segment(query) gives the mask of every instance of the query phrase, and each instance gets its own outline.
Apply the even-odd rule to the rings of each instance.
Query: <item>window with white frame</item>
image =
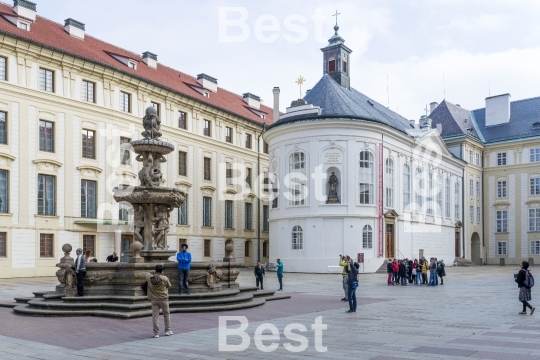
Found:
[[[252,217],[253,219],[252,211],[252,207],[253,207],[252,203],[245,203],[245,214],[244,212],[245,218],[245,227],[243,227],[247,230],[252,230]]]
[[[178,212],[178,224],[181,225],[188,225],[188,194],[183,194],[185,199],[181,206],[179,207]]]
[[[292,232],[292,249],[295,250],[299,250],[303,249],[303,231],[301,226],[298,225],[293,227]]]
[[[530,178],[530,194],[531,196],[540,195],[540,177]]]
[[[507,163],[507,153],[505,152],[501,153],[497,153],[497,165],[500,166],[505,166]]]
[[[478,224],[482,223],[481,222],[481,209],[478,205],[476,208],[476,219]]]
[[[0,80],[5,80],[7,79],[6,74],[7,76],[6,69],[6,64],[7,62],[5,57],[0,57]]]
[[[480,157],[480,153],[477,152],[476,155],[476,164],[477,166],[481,166]]]
[[[373,234],[372,227],[369,225],[365,225],[362,232],[363,246],[364,249],[372,249],[373,245]]]
[[[54,72],[46,69],[40,68],[39,71],[39,89],[43,91],[52,92],[54,92]]]
[[[507,255],[507,242],[505,241],[501,241],[497,243],[497,255]]]
[[[411,184],[411,177],[410,166],[407,164],[405,164],[403,170],[403,206],[406,210],[410,203],[411,198],[410,200],[411,190],[410,191]]]
[[[289,174],[293,177],[290,192],[290,197],[289,204],[295,206],[301,205],[305,205],[305,198],[307,194],[306,181],[307,181],[306,174],[306,155],[302,152],[293,152],[289,157]]]
[[[540,208],[535,208],[537,209],[529,209],[529,231],[536,232],[540,231]]]
[[[470,197],[473,197],[474,195],[474,180],[471,178],[469,181],[469,193]]]
[[[386,177],[385,181],[386,187],[386,207],[391,208],[394,206],[393,200],[394,178],[394,164],[392,159],[388,158],[387,160],[386,158]]]
[[[203,197],[203,226],[209,227],[212,226],[212,198],[210,197]]]
[[[450,218],[451,201],[450,184],[450,179],[447,177],[445,180],[445,216],[446,218]]]
[[[438,173],[437,180],[437,185],[435,190],[437,195],[436,196],[437,202],[436,213],[438,216],[442,216],[443,202],[442,198],[443,194],[443,188],[442,175]]]
[[[233,228],[233,201],[231,200],[225,200],[225,228]]]
[[[480,181],[476,181],[476,197],[479,198],[481,197],[480,190]]]
[[[369,151],[366,150],[359,153],[359,192],[360,196],[359,200],[360,204],[374,204],[374,169],[373,154]]]
[[[474,214],[475,216],[474,206],[471,205],[469,210],[470,214],[470,222],[473,223],[474,223]]]
[[[418,167],[416,170],[416,174],[415,185],[416,183],[415,192],[415,198],[417,211],[421,211],[422,210],[423,202],[423,192],[424,186],[423,173],[422,168]]]
[[[131,95],[125,92],[121,91],[120,94],[120,110],[124,112],[131,112]]]
[[[531,241],[530,246],[530,254],[533,255],[540,255],[540,241]]]
[[[507,190],[507,186],[506,188],[507,182],[504,180],[499,180],[497,184],[497,197],[500,198],[506,198]]]
[[[460,209],[460,186],[459,182],[456,182],[455,185],[455,197],[454,201],[455,205],[455,217],[456,219],[460,219],[461,218]]]
[[[473,164],[474,154],[473,150],[469,150],[469,163]]]
[[[95,95],[94,87],[95,89],[95,83],[89,81],[83,80],[82,81],[82,101],[90,102],[93,103],[95,102],[95,98],[94,93]]]
[[[496,212],[496,231],[497,233],[501,233],[508,232],[508,214],[507,210],[500,210]]]
[[[433,202],[434,200],[433,195],[434,187],[433,172],[429,172],[429,176],[428,181],[429,179],[428,185],[427,204],[427,208],[426,210],[427,214],[432,215],[434,214],[433,207]]]
[[[530,150],[530,162],[540,162],[540,148],[533,148],[531,149]]]

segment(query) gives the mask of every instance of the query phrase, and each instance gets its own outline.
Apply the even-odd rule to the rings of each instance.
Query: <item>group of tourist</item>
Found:
[[[339,265],[343,268],[342,273],[342,283],[344,291],[345,297],[340,300],[344,301],[348,301],[349,305],[349,310],[346,312],[351,313],[356,312],[357,305],[356,292],[358,285],[359,264],[353,261],[349,255],[340,255],[339,261]]]
[[[443,279],[446,275],[445,269],[445,265],[443,260],[438,261],[435,257],[430,258],[428,262],[423,256],[420,260],[414,259],[414,261],[406,258],[402,260],[388,259],[387,268],[388,279],[387,280],[388,286],[397,285],[407,286],[408,284],[434,286],[438,286],[440,277],[440,285],[444,285]]]

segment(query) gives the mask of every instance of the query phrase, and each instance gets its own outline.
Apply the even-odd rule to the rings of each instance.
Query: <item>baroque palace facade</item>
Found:
[[[172,250],[186,242],[196,261],[218,261],[223,258],[225,244],[232,241],[237,261],[252,266],[260,253],[262,261],[268,261],[268,201],[263,195],[260,209],[261,239],[259,250],[257,238],[257,200],[255,187],[258,174],[268,172],[267,146],[258,140],[264,124],[273,121],[273,110],[261,104],[260,98],[250,93],[240,96],[218,87],[216,79],[206,74],[193,77],[159,64],[156,55],[147,51],[141,56],[86,35],[84,24],[69,18],[62,25],[36,15],[36,5],[28,1],[14,0],[14,7],[0,3],[0,34],[2,38],[0,50],[0,277],[52,276],[56,271],[55,265],[63,254],[61,248],[66,243],[88,250],[101,262],[115,250],[121,257],[132,241],[132,210],[114,202],[111,189],[119,185],[138,185],[139,165],[129,148],[128,141],[139,139],[142,119],[146,107],[154,106],[159,114],[164,139],[176,146],[162,166],[164,186],[177,187],[187,196],[185,205],[171,214],[168,244]],[[235,178],[243,181],[238,185],[233,185]]]

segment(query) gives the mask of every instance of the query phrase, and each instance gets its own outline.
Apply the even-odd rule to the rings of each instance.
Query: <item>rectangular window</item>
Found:
[[[53,234],[40,234],[40,257],[53,257]]]
[[[0,144],[7,144],[8,140],[7,117],[7,113],[5,112],[0,112]]]
[[[266,241],[264,242],[263,243],[263,257],[268,257],[268,242]]]
[[[54,124],[55,123],[41,120],[39,122],[39,150],[47,152],[54,152]]]
[[[477,223],[480,224],[481,222],[481,209],[480,207],[476,207],[476,209],[477,215],[476,213]]]
[[[188,195],[184,194],[185,199],[181,206],[179,207],[178,214],[178,224],[181,225],[188,225]]]
[[[208,197],[203,197],[203,226],[207,226],[208,227],[212,226],[212,198]]]
[[[469,150],[469,163],[473,164],[473,160],[474,152],[471,150]]]
[[[540,241],[531,241],[530,254],[533,255],[540,255]],[[0,250],[1,252],[1,248],[0,246]],[[0,241],[1,243],[1,239]]]
[[[230,162],[226,162],[226,184],[228,185],[232,185],[232,171],[233,173],[232,165]]]
[[[204,125],[203,131],[203,135],[210,137],[211,137],[211,121],[207,120],[204,120],[203,126]]]
[[[269,209],[268,205],[263,205],[263,231],[269,231]]]
[[[0,257],[7,257],[7,233],[5,232],[0,232]]]
[[[204,257],[210,257],[211,255],[211,240],[209,239],[204,239]]]
[[[245,244],[244,251],[244,256],[246,257],[250,257],[250,241],[248,240],[243,243]]]
[[[119,206],[119,213],[118,213],[120,222],[121,221],[130,221],[130,206],[123,203],[120,203]],[[126,188],[130,186],[128,185],[122,185],[122,187]]]
[[[211,181],[211,159],[206,157],[204,157],[204,172],[203,177],[204,175],[204,180]]]
[[[226,127],[225,130],[225,141],[229,143],[233,143],[233,131],[231,127]]]
[[[474,195],[474,180],[472,179],[470,179],[469,184],[469,189],[470,197],[473,197]]]
[[[233,228],[233,201],[231,200],[225,200],[225,228]]]
[[[476,155],[476,164],[477,166],[481,166],[480,161],[480,153],[477,152]]]
[[[156,110],[157,116],[159,119],[160,117],[160,104],[155,102],[151,102],[151,106]]]
[[[124,137],[120,137],[120,141],[121,159],[121,164],[124,165],[130,165],[131,159],[131,143],[130,145],[131,139]]]
[[[451,201],[450,184],[450,179],[448,178],[446,178],[445,183],[445,216],[446,218],[450,218]]]
[[[7,170],[0,170],[0,213],[8,213],[9,211],[9,174]]]
[[[531,196],[540,195],[540,177],[536,177],[538,178],[531,178],[530,181],[530,194]]]
[[[264,173],[263,184],[262,190],[264,193],[268,193],[270,189],[270,181],[268,175],[268,173]]]
[[[499,233],[508,232],[508,215],[507,210],[503,210],[501,211],[497,211],[496,226],[496,232]]]
[[[253,148],[252,147],[252,138],[251,134],[245,134],[245,147],[249,149]]]
[[[506,198],[507,194],[506,189],[506,181],[504,180],[500,181],[498,181],[497,188],[497,197],[500,198]]]
[[[274,183],[271,184],[272,188],[272,207],[273,209],[278,208],[278,201],[279,191],[276,184]]]
[[[502,153],[497,153],[497,165],[500,166],[505,166],[507,163],[507,156],[506,152]]]
[[[532,148],[534,149],[530,149],[530,162],[540,162],[540,148]]]
[[[471,205],[470,208],[469,213],[470,211],[470,222],[473,223],[474,223],[474,214],[475,216],[474,206]]]
[[[81,180],[81,217],[86,218],[96,218],[96,204],[97,184],[95,181]]]
[[[6,74],[7,76],[6,69],[6,64],[7,62],[5,57],[0,57],[0,80],[7,80]]]
[[[43,215],[55,215],[55,178],[54,176],[39,174],[38,177],[38,214]]]
[[[497,255],[507,255],[507,243],[506,241],[502,241],[497,243]]]
[[[268,154],[269,152],[269,150],[268,143],[267,143],[263,141],[263,153]]]
[[[187,130],[187,115],[185,112],[181,112],[180,110],[178,120],[178,127],[181,129]]]
[[[179,175],[182,176],[187,176],[187,153],[183,151],[179,151]]]
[[[120,110],[126,112],[130,113],[131,111],[131,95],[128,93],[120,91]]]
[[[245,182],[246,180],[247,187],[251,189],[252,187],[252,169],[250,168],[246,168],[246,177]]]
[[[478,181],[476,181],[476,197],[479,198],[481,197],[480,190],[480,182]]]
[[[245,203],[245,229],[248,230],[252,230],[252,204],[250,203]]]
[[[82,83],[82,101],[91,102],[91,103],[95,103],[95,95],[94,97],[95,91],[94,92],[95,86],[96,85],[92,82],[88,82],[90,81],[83,80]]]
[[[91,130],[87,130],[83,129],[82,132],[82,157],[84,158],[95,159],[95,142],[94,144],[95,136],[95,132]]]
[[[455,197],[454,201],[455,207],[455,219],[459,219],[461,218],[460,209],[460,199],[461,201],[460,192],[460,186],[459,182],[456,182],[455,185]]]
[[[540,231],[540,208],[536,208],[538,209],[529,209],[529,231],[533,232],[537,232]]]
[[[53,77],[54,73],[55,72],[41,68],[39,70],[40,77],[39,78],[39,89],[43,91],[52,92],[54,91],[54,82]]]
[[[83,251],[85,254],[87,250],[91,251],[91,255],[96,256],[95,251],[95,236],[93,235],[83,235]]]

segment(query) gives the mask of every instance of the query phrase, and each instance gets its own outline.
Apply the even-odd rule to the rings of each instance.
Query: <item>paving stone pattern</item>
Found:
[[[517,270],[511,267],[486,266],[467,268],[448,268],[444,286],[433,287],[401,286],[386,286],[386,274],[361,274],[357,314],[346,314],[347,305],[339,300],[343,295],[340,274],[284,274],[284,292],[293,294],[292,299],[269,302],[261,307],[222,313],[171,314],[174,336],[167,337],[151,338],[151,318],[124,320],[89,317],[66,318],[58,317],[31,317],[16,315],[9,308],[0,308],[0,359],[262,359],[271,358],[330,359],[345,358],[387,360],[410,359],[540,359],[540,309],[533,316],[517,314],[522,309],[513,275]],[[218,320],[221,315],[247,317],[250,325],[246,331],[251,337],[249,349],[241,352],[220,352],[218,344]],[[0,279],[0,300],[8,300],[16,296],[29,296],[34,291],[52,289],[56,278]],[[297,354],[287,351],[282,344],[291,342],[283,336],[284,328],[293,322],[306,325],[309,345],[306,351]],[[266,353],[256,347],[253,337],[256,328],[262,323],[271,323],[280,330],[279,346],[275,351]],[[309,326],[320,316],[328,327],[323,333],[323,345],[327,347],[327,352],[316,352],[314,342],[314,333]],[[255,280],[250,269],[243,269],[238,280],[243,285],[253,285]],[[277,288],[277,280],[274,273],[268,273],[265,281],[266,289]],[[540,306],[534,287],[532,304]],[[240,338],[231,338],[229,343],[239,344]]]

